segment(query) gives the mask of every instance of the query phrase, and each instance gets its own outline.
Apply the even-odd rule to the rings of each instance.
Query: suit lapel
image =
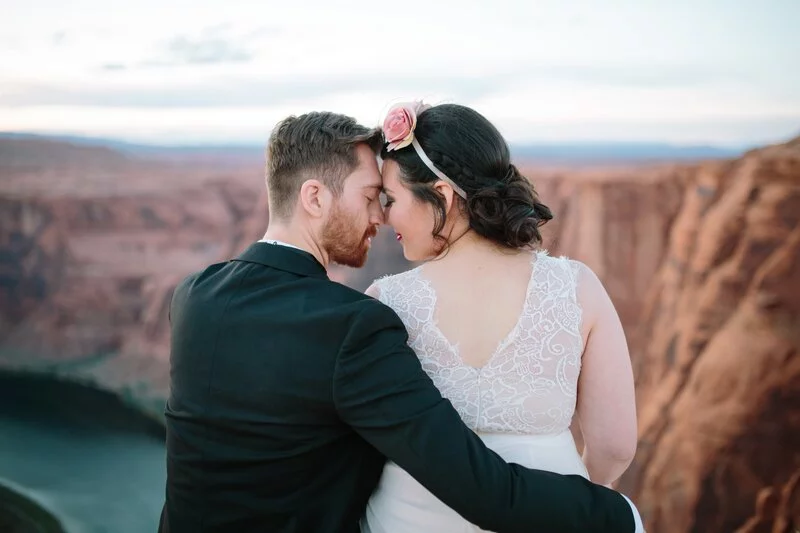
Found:
[[[327,279],[327,272],[312,254],[305,251],[285,246],[260,242],[256,242],[249,247],[238,257],[233,261],[255,263],[305,276]]]

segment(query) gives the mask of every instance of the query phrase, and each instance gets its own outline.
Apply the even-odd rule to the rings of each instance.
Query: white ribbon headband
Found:
[[[451,179],[436,167],[430,159],[425,153],[421,146],[418,142],[416,138],[413,138],[411,143],[417,154],[424,164],[440,179],[449,184],[460,197],[466,200],[467,196],[464,190],[460,187]]]

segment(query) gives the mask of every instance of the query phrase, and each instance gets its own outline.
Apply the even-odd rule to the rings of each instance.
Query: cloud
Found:
[[[241,107],[274,105],[306,99],[313,99],[334,94],[379,91],[400,95],[421,94],[445,94],[462,99],[472,99],[487,95],[500,88],[496,80],[491,77],[441,76],[410,76],[400,74],[395,76],[357,76],[353,75],[294,78],[286,80],[243,79],[227,78],[189,85],[148,87],[131,87],[110,89],[105,87],[64,87],[56,85],[38,84],[19,85],[6,91],[0,91],[0,105],[13,106],[59,105],[72,106],[182,108],[189,107]],[[125,69],[125,65],[110,63],[101,68],[109,71]]]
[[[584,84],[642,88],[696,87],[741,80],[742,76],[738,73],[721,69],[694,68],[690,66],[667,67],[647,65],[614,66],[608,65],[551,65],[542,67],[533,66],[526,69],[533,77],[544,80],[576,82]]]
[[[62,30],[54,33],[51,37],[51,41],[54,46],[59,46],[65,43],[67,35],[66,31]]]
[[[196,36],[178,35],[160,45],[154,55],[145,60],[131,63],[109,62],[98,67],[103,71],[112,71],[148,68],[159,68],[183,66],[196,66],[247,63],[255,58],[254,48],[257,41],[280,34],[282,30],[276,26],[260,26],[244,31],[235,32],[236,28],[231,22],[224,22],[203,28]]]
[[[253,60],[253,54],[244,48],[221,37],[213,37],[189,38],[185,36],[178,36],[171,40],[166,46],[160,57],[142,62],[140,66],[163,67],[182,65],[204,65],[226,63],[236,63],[247,62]]]
[[[266,37],[275,37],[284,33],[283,29],[281,27],[274,25],[267,25],[265,26],[260,26],[250,31],[244,35],[244,39],[249,43],[256,40]]]
[[[273,26],[260,26],[245,32],[237,31],[236,27],[230,22],[223,22],[203,28],[197,36],[178,35],[162,45],[161,49],[157,57],[141,62],[136,66],[143,67],[165,67],[185,65],[212,65],[251,62],[255,56],[252,48],[255,42],[266,37],[273,37],[281,32],[280,28]]]
[[[60,86],[56,84],[22,85],[0,92],[0,104],[12,106],[41,105],[70,105],[124,107],[238,107],[270,105],[343,93],[380,92],[397,95],[444,95],[461,100],[477,99],[512,88],[562,87],[566,84],[584,88],[657,89],[714,89],[713,84],[735,82],[740,79],[733,72],[697,70],[686,67],[668,69],[649,66],[614,67],[598,66],[551,66],[531,65],[467,75],[450,72],[422,74],[408,74],[402,71],[389,73],[293,76],[285,79],[267,79],[242,75],[211,78],[189,84],[171,85],[167,82],[144,87],[136,84],[107,86],[104,77],[98,77],[97,82],[86,86]],[[171,44],[171,59],[147,65],[165,67],[171,64],[192,65],[231,61],[245,61],[250,56],[223,41],[211,39],[202,41],[175,40]],[[125,71],[137,67],[122,63],[110,62],[99,67],[101,72],[112,74],[116,71]],[[261,70],[254,64],[253,73]]]

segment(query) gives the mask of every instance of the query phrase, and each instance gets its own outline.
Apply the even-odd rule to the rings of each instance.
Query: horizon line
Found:
[[[110,143],[145,148],[177,149],[198,148],[236,148],[265,149],[266,140],[262,142],[251,140],[246,141],[238,140],[227,141],[214,139],[204,140],[196,140],[184,143],[170,143],[163,140],[150,140],[110,135],[101,135],[33,130],[0,130],[0,138],[25,137],[45,138],[67,142],[72,141],[89,143],[94,142],[106,144]],[[650,140],[643,141],[635,140],[610,140],[595,139],[508,141],[509,147],[594,147],[651,147],[681,149],[710,149],[724,151],[743,151],[759,147],[786,142],[795,137],[791,136],[783,140],[760,143],[743,143],[681,142]]]

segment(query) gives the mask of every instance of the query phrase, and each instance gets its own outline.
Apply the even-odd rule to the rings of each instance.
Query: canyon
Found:
[[[635,461],[617,485],[637,502],[650,532],[784,533],[800,526],[800,188],[800,138],[722,160],[568,166],[525,163],[519,165],[557,217],[542,228],[547,250],[583,261],[600,276],[620,315],[630,345],[637,390],[639,446]],[[110,392],[137,411],[158,422],[168,390],[169,306],[172,290],[183,276],[208,264],[229,259],[262,235],[268,223],[261,156],[144,158],[100,146],[83,146],[47,139],[0,139],[0,372],[10,375],[44,376]],[[381,228],[365,269],[331,268],[330,278],[362,290],[378,276],[409,268],[390,228]]]

